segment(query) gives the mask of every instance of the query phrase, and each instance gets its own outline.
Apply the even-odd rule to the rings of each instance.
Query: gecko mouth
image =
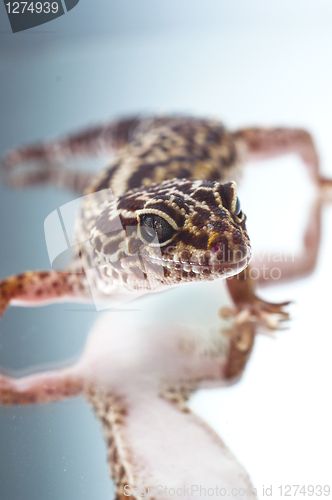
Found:
[[[247,254],[241,259],[228,262],[216,262],[204,264],[185,262],[181,262],[173,260],[155,257],[150,256],[149,260],[153,264],[161,265],[170,271],[190,273],[193,273],[198,276],[205,277],[213,276],[217,277],[225,275],[226,276],[232,276],[239,273],[247,267],[251,259],[251,250],[248,250]]]

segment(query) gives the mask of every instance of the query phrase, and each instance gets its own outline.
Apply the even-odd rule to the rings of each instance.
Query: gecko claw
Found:
[[[275,304],[264,301],[253,295],[250,303],[245,303],[237,304],[236,308],[225,307],[220,309],[219,314],[222,318],[235,318],[232,325],[229,329],[224,329],[222,333],[229,338],[229,349],[227,362],[224,369],[224,375],[226,379],[230,379],[239,378],[248,360],[253,347],[255,337],[258,332],[275,339],[275,332],[288,329],[281,324],[290,319],[290,314],[282,309],[291,302],[275,303]]]
[[[287,329],[280,324],[290,319],[290,314],[282,309],[292,302],[273,303],[267,302],[255,296],[253,301],[249,303],[238,304],[235,309],[227,308],[221,308],[219,313],[222,318],[227,318],[234,317],[234,325],[240,325],[248,322],[257,324],[257,326],[262,326],[270,330],[280,330]]]

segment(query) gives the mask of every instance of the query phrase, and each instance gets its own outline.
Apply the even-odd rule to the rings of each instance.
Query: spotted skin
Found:
[[[75,135],[72,139],[62,141],[61,145],[53,144],[24,148],[8,155],[4,163],[12,168],[16,162],[25,160],[61,157],[67,153],[78,154],[83,150],[86,143],[93,144],[89,151],[91,155],[97,152],[101,137],[113,147],[120,147],[120,151],[108,168],[93,180],[87,189],[78,226],[78,241],[82,242],[80,254],[84,269],[95,268],[95,288],[103,294],[113,294],[121,287],[131,290],[156,288],[186,282],[218,278],[228,270],[229,274],[238,272],[247,265],[250,258],[250,245],[245,226],[245,217],[241,212],[241,217],[234,215],[236,199],[236,186],[233,181],[222,185],[218,181],[233,176],[239,157],[235,142],[221,124],[205,120],[171,119],[142,120],[132,119],[122,121],[119,125]],[[30,272],[23,278],[10,278],[11,292],[1,296],[2,311],[10,302],[21,301],[49,302],[54,298],[90,297],[90,290],[84,275],[62,278],[60,274],[55,281],[54,290],[50,290],[49,283],[36,272],[32,278]],[[145,244],[139,234],[139,214],[154,213],[166,218],[175,231],[168,245],[156,248]],[[119,217],[122,225],[122,230],[114,230]],[[9,284],[5,279],[2,289],[7,291]],[[107,269],[100,270],[100,265],[109,264]],[[141,252],[145,253],[144,263],[141,257]]]
[[[109,168],[94,180],[88,192],[107,188],[111,188],[115,195],[123,194],[131,189],[162,182],[167,179],[180,178],[193,178],[202,180],[224,182],[235,180],[239,177],[238,167],[240,166],[242,150],[240,141],[236,141],[230,133],[218,122],[205,120],[181,119],[171,119],[143,120],[133,136],[133,140],[121,151]]]
[[[101,286],[104,290],[106,280],[113,290],[120,286],[133,290],[222,277],[227,269],[230,275],[239,272],[248,264],[250,257],[250,242],[245,226],[245,216],[237,217],[234,213],[236,202],[236,186],[234,182],[219,183],[236,178],[242,149],[220,123],[206,120],[196,120],[184,118],[143,119],[134,132],[131,128],[132,140],[120,152],[108,168],[93,180],[86,193],[92,195],[105,190],[106,201],[101,202],[102,195],[88,197],[84,207],[78,237],[78,241],[92,241],[92,247],[88,248],[85,257],[84,266],[95,267],[111,261],[112,265],[103,276],[104,283],[98,283],[100,271],[97,271],[96,287]],[[156,249],[145,244],[140,234],[140,217],[143,213],[162,216],[176,231],[169,243]],[[116,263],[141,251],[143,247],[146,255],[143,266],[140,257],[133,258],[130,266],[125,269],[116,267]],[[124,231],[113,231],[119,216]],[[113,204],[107,190],[118,199]]]
[[[289,316],[283,308],[289,303],[271,304],[257,297],[253,283],[245,269],[251,257],[250,241],[245,224],[246,218],[238,205],[235,181],[240,179],[242,165],[247,161],[294,152],[300,155],[314,182],[322,190],[330,190],[331,182],[320,175],[318,157],[311,136],[301,129],[274,129],[252,128],[229,132],[217,121],[178,117],[140,118],[134,117],[84,131],[54,142],[24,147],[10,152],[3,161],[3,172],[12,185],[20,187],[37,183],[51,183],[85,193],[76,229],[76,236],[79,243],[79,263],[74,261],[64,273],[34,271],[7,278],[0,282],[0,316],[9,304],[31,303],[35,305],[62,300],[92,299],[86,272],[92,268],[95,288],[103,295],[111,295],[122,289],[153,291],[184,283],[214,280],[225,276],[233,305],[220,311],[220,319],[232,321],[230,327],[222,329],[217,336],[218,350],[207,348],[211,335],[208,331],[201,339],[201,350],[195,354],[177,338],[172,340],[174,325],[157,335],[154,330],[148,340],[146,351],[157,341],[162,343],[150,351],[149,362],[155,360],[138,389],[137,374],[129,374],[130,366],[121,366],[123,326],[114,327],[111,351],[104,353],[110,333],[106,328],[104,340],[88,343],[86,360],[66,369],[15,379],[0,375],[0,403],[5,404],[27,404],[53,401],[81,394],[91,403],[103,425],[112,475],[116,481],[116,499],[124,499],[123,486],[128,483],[139,484],[132,445],[139,436],[137,452],[141,452],[143,430],[158,429],[162,444],[166,427],[160,418],[174,419],[175,429],[190,429],[186,445],[189,450],[194,435],[205,445],[201,447],[222,462],[228,453],[215,435],[192,415],[185,403],[190,393],[207,381],[234,380],[241,374],[252,350],[258,324],[274,330]],[[304,259],[290,268],[282,268],[282,278],[301,276],[311,271],[316,262],[320,232],[320,201],[313,208],[306,232]],[[108,168],[95,177],[61,169],[61,162],[68,157],[106,153],[116,154]],[[108,379],[110,358],[121,375],[121,389]],[[15,167],[25,162],[37,162],[37,169],[31,172],[17,174]],[[240,477],[250,484],[243,470],[236,462],[233,473],[238,486]],[[171,461],[184,453],[186,459],[192,455],[183,447],[178,450],[176,438]],[[132,340],[134,346],[139,333],[143,343],[148,330],[142,327],[140,333],[134,324]],[[168,363],[159,371],[166,359],[179,360],[179,366],[170,373]],[[148,404],[134,403],[136,393],[148,396]],[[96,367],[105,362],[106,367],[99,381]],[[209,474],[209,455],[199,467]],[[136,430],[130,440],[126,434],[131,424]],[[226,356],[222,356],[221,338],[225,338]],[[161,382],[148,393],[146,383],[153,384]],[[169,354],[167,359],[163,339],[167,339]],[[143,452],[143,461],[149,458],[150,449]],[[145,350],[137,349],[137,357],[144,355]],[[154,465],[152,460],[146,472],[151,473]],[[147,407],[153,418],[146,421]],[[82,265],[85,272],[74,272]],[[142,366],[149,364],[144,357]],[[208,352],[208,362],[203,361]]]
[[[3,313],[10,303],[19,305],[20,304],[26,305],[45,304],[62,300],[65,296],[69,301],[73,298],[85,297],[88,293],[88,289],[83,276],[70,273],[63,273],[52,271],[28,271],[26,272],[12,276],[0,281],[0,315]]]
[[[281,320],[288,319],[282,304],[271,307],[255,296],[253,283],[249,278],[230,281],[232,275],[243,272],[251,257],[250,241],[246,230],[244,213],[237,209],[236,181],[240,179],[242,166],[247,161],[295,152],[300,155],[316,185],[322,190],[330,190],[332,182],[320,176],[318,156],[310,133],[300,129],[274,128],[248,128],[229,133],[219,121],[186,117],[166,117],[145,118],[134,117],[92,128],[56,141],[19,148],[8,153],[2,163],[2,169],[13,185],[23,186],[35,182],[54,182],[78,189],[86,185],[81,212],[77,224],[77,237],[80,262],[75,261],[66,270],[65,278],[58,276],[54,287],[49,285],[49,280],[42,279],[39,271],[27,273],[24,277],[12,277],[1,282],[0,313],[11,303],[26,301],[38,304],[61,299],[92,298],[85,272],[76,275],[77,268],[93,269],[94,288],[103,295],[114,295],[120,290],[157,290],[181,283],[211,280],[226,277],[237,315],[244,308],[269,327],[277,328],[280,320],[271,320],[271,315],[278,314]],[[94,156],[106,152],[116,155],[107,168],[89,182],[86,173],[81,178],[58,167],[65,158],[90,155]],[[303,274],[313,267],[318,252],[319,224],[315,224],[315,236],[309,230],[311,250],[296,271]],[[16,167],[25,162],[37,164],[37,170],[15,176]],[[294,266],[283,270],[283,278],[294,273]],[[147,241],[153,231],[159,242]],[[317,211],[315,220],[320,219]]]
[[[84,249],[84,268],[96,268],[108,264],[107,273],[115,288],[122,286],[130,290],[149,289],[152,285],[162,287],[186,282],[208,280],[222,277],[227,270],[228,275],[234,274],[246,267],[250,258],[250,244],[245,225],[245,216],[234,215],[236,195],[236,185],[232,182],[223,185],[217,182],[179,179],[160,182],[147,187],[131,190],[118,198],[115,209],[110,198],[111,193],[106,190],[97,193],[98,196],[87,197],[82,218],[79,225],[78,240],[91,242]],[[142,218],[152,215],[165,219],[171,227],[170,239],[164,244],[153,246],[144,241]],[[93,214],[88,220],[83,217],[86,212]],[[119,218],[123,229],[118,229]],[[106,275],[101,286],[105,285]],[[98,288],[99,278],[95,284]]]
[[[65,281],[58,276],[56,293],[37,271],[33,280],[28,272],[26,280],[11,278],[2,282],[1,313],[11,302],[32,301],[36,304],[62,299],[91,298],[91,292],[84,272],[70,278],[82,264],[84,270],[93,269],[94,288],[102,294],[113,295],[119,290],[157,290],[177,284],[222,278],[243,272],[250,259],[251,249],[243,212],[236,213],[237,198],[235,181],[240,179],[242,166],[247,161],[293,152],[301,156],[315,183],[324,188],[330,188],[331,182],[320,176],[318,156],[311,137],[305,130],[280,128],[249,128],[230,133],[219,121],[186,117],[159,117],[145,118],[133,117],[89,129],[57,141],[28,146],[9,152],[2,162],[2,169],[13,185],[20,186],[35,182],[52,182],[79,189],[86,185],[84,202],[77,226],[77,240],[80,244],[80,263],[74,262],[67,268],[68,276]],[[107,152],[116,155],[107,168],[89,182],[87,174],[75,175],[60,168],[58,164],[66,158],[89,155],[94,156]],[[237,312],[245,308],[255,311],[265,308],[263,301],[257,302],[250,279],[228,282]],[[169,233],[169,240],[158,245],[146,241],[143,233],[149,230],[145,224],[163,225]],[[37,164],[38,168],[31,173],[15,175],[16,167],[25,162]],[[283,319],[288,318],[281,305],[278,310]],[[29,293],[21,292],[21,287],[30,289]],[[285,269],[285,277],[291,270]]]

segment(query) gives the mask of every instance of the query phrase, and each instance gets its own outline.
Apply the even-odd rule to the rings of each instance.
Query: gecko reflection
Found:
[[[175,488],[199,482],[210,487],[241,488],[251,492],[249,496],[234,498],[255,498],[253,487],[245,471],[225,446],[218,435],[188,409],[186,402],[192,392],[200,388],[225,386],[232,376],[239,376],[249,356],[253,343],[255,327],[250,321],[235,326],[234,318],[225,319],[218,315],[220,300],[225,304],[232,305],[219,282],[193,286],[188,285],[168,293],[142,298],[137,301],[140,311],[132,313],[103,313],[90,335],[81,359],[75,364],[57,371],[40,373],[19,379],[0,377],[0,404],[23,404],[44,403],[81,395],[92,405],[103,427],[111,472],[116,484],[117,498],[126,498],[123,487],[128,484],[134,487],[148,487],[155,484],[165,484]],[[197,299],[197,290],[206,299]],[[185,319],[189,313],[191,320]]]
[[[320,239],[320,216],[324,191],[330,190],[332,183],[320,175],[318,156],[310,135],[301,129],[273,128],[254,128],[228,132],[219,122],[183,117],[122,120],[49,143],[17,149],[8,154],[3,163],[4,170],[14,187],[50,182],[90,196],[78,221],[79,241],[93,242],[83,248],[82,257],[95,274],[96,288],[103,293],[109,284],[128,290],[154,288],[151,283],[169,288],[178,284],[182,286],[169,293],[146,296],[138,300],[140,311],[134,314],[105,314],[92,331],[81,359],[68,368],[17,379],[0,376],[0,404],[44,403],[82,394],[92,405],[104,428],[112,474],[116,482],[118,500],[125,498],[124,485],[142,488],[164,483],[174,488],[198,482],[207,486],[243,489],[255,496],[247,475],[214,432],[187,408],[186,400],[197,388],[221,386],[239,377],[248,359],[258,330],[276,330],[289,317],[285,309],[288,303],[272,304],[257,297],[255,285],[265,281],[255,280],[246,266],[251,256],[251,247],[235,184],[244,162],[297,152],[310,173],[317,190],[306,227],[302,253],[296,260],[288,259],[278,263],[278,281],[270,270],[276,266],[273,257],[249,264],[261,270],[270,284],[306,275],[315,267]],[[91,291],[86,274],[75,259],[65,272],[33,271],[6,278],[0,282],[0,315],[11,305],[25,304],[36,305],[61,300],[91,299]],[[110,166],[93,179],[85,174],[61,169],[54,163],[75,156],[96,154],[105,149],[118,152]],[[21,173],[15,168],[26,161],[36,162],[39,168]],[[104,260],[112,263],[112,277],[97,271]],[[142,267],[138,252],[144,246],[148,251],[147,266]],[[240,264],[237,276],[229,277],[224,262],[228,268]],[[226,277],[227,293],[217,278]],[[121,261],[128,258],[131,265],[123,267]],[[121,227],[115,227],[117,217],[121,217]],[[114,199],[106,193],[110,188],[114,194]],[[159,243],[152,242],[155,232]]]

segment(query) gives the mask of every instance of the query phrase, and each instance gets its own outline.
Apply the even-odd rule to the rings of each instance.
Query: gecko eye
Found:
[[[237,200],[235,209],[233,214],[239,217],[240,217],[240,213],[242,212],[240,202],[238,197],[237,196]]]
[[[175,232],[174,228],[163,218],[157,215],[153,214],[144,214],[139,217],[139,225],[141,236],[144,241],[150,245],[157,236],[159,244],[160,245],[164,244],[171,239]]]
[[[240,202],[238,197],[237,196],[237,200],[235,209],[233,213],[239,220],[238,222],[242,222],[243,221],[245,216],[244,215],[241,209],[241,207]]]

